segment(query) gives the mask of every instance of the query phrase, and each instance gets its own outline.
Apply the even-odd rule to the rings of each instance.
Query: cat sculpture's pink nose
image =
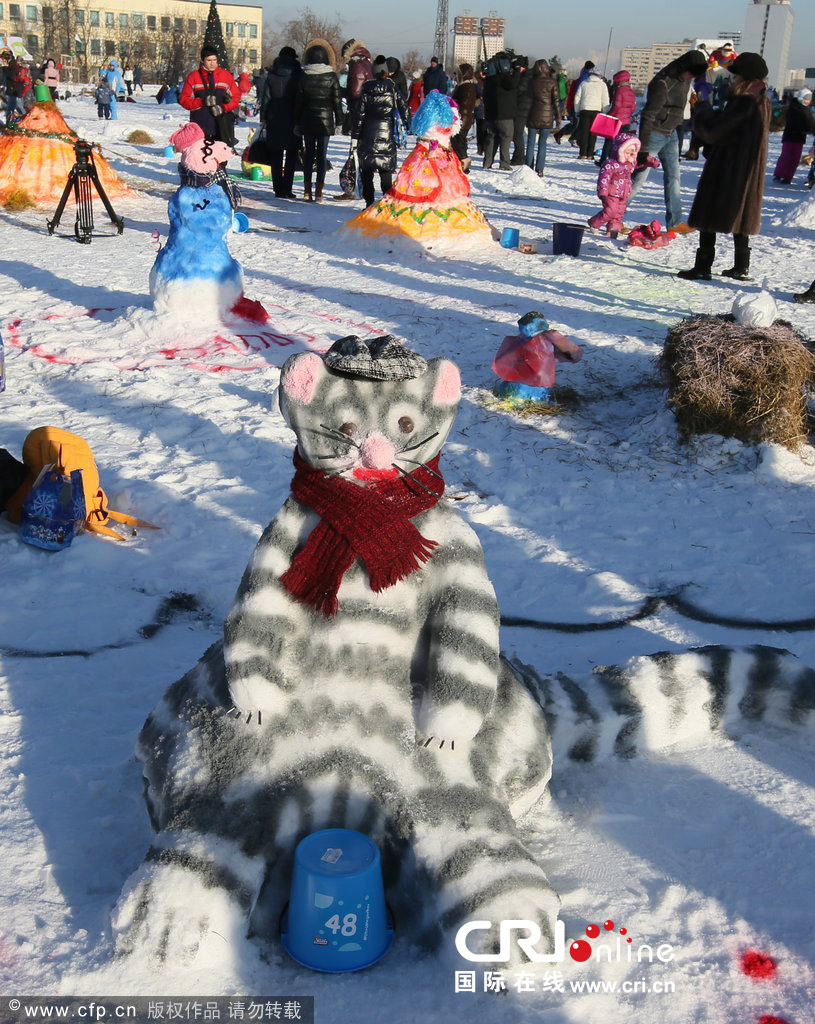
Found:
[[[362,445],[360,453],[362,465],[367,468],[378,469],[390,468],[394,460],[396,452],[392,443],[381,433],[375,432],[368,436]]]

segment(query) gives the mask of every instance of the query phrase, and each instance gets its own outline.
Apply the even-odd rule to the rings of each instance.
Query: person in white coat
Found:
[[[577,137],[580,149],[579,160],[593,160],[597,136],[591,132],[591,126],[597,114],[606,111],[610,105],[610,97],[606,80],[593,69],[576,90],[574,106],[576,115],[578,116]]]

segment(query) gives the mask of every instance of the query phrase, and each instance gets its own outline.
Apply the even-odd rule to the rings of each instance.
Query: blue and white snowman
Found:
[[[213,183],[205,187],[181,186],[170,200],[168,209],[170,226],[167,243],[158,253],[150,275],[150,290],[156,312],[174,314],[186,319],[203,320],[221,318],[233,308],[243,295],[243,275],[241,266],[230,254],[226,239],[233,226],[233,210],[229,199],[222,185]]]

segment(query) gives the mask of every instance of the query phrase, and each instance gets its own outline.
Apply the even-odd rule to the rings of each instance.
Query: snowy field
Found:
[[[51,423],[83,435],[92,446],[112,506],[161,526],[120,544],[85,535],[64,553],[46,553],[21,544],[13,527],[0,520],[0,772],[0,990],[4,994],[315,995],[318,1024],[449,1022],[704,1024],[810,1023],[815,1003],[815,747],[811,731],[764,728],[634,761],[556,767],[550,794],[526,821],[528,839],[560,895],[568,942],[609,917],[641,942],[671,944],[674,958],[665,964],[563,964],[563,988],[522,993],[510,974],[506,997],[454,992],[453,971],[439,972],[399,943],[379,966],[362,975],[320,976],[297,968],[273,943],[236,962],[148,965],[114,957],[108,915],[125,879],[141,862],[151,838],[133,744],[148,711],[217,637],[254,543],[287,494],[293,441],[272,400],[283,360],[304,347],[323,349],[342,335],[394,333],[426,356],[447,355],[460,364],[466,394],[442,460],[449,493],[481,539],[503,615],[551,623],[606,623],[635,614],[646,598],[677,593],[713,616],[777,623],[809,618],[815,605],[815,453],[706,437],[681,444],[654,364],[670,325],[691,312],[728,313],[736,295],[759,284],[685,282],[674,274],[694,261],[695,235],[651,253],[600,237],[585,237],[580,259],[551,256],[552,221],[582,222],[597,209],[595,167],[552,143],[545,178],[472,170],[473,197],[496,227],[515,227],[541,250],[532,257],[494,247],[478,261],[355,251],[335,233],[353,211],[350,203],[278,201],[264,182],[242,187],[252,229],[229,240],[245,271],[247,296],[261,300],[273,318],[264,331],[182,332],[151,314],[147,281],[177,173],[162,148],[184,113],[141,98],[104,123],[87,97],[60,105],[73,129],[94,140],[139,195],[116,206],[127,226],[119,238],[96,204],[99,233],[90,247],[76,245],[69,213],[56,238],[45,234],[45,211],[0,212],[4,233],[0,330],[6,343],[7,390],[0,397],[0,444],[17,457],[29,429]],[[502,648],[541,673],[582,673],[638,655],[708,644],[782,646],[815,667],[815,630],[735,629],[691,619],[664,605],[651,616],[602,632],[505,627]],[[557,417],[524,419],[484,407],[494,380],[490,363],[502,338],[533,308],[585,348],[582,363],[558,367],[558,382],[578,392],[578,407]],[[814,277],[815,206],[799,172],[798,184],[785,188],[768,181],[763,235],[753,241],[753,277],[767,282],[783,317],[815,338],[815,309],[787,301]],[[198,611],[181,614],[146,639],[140,632],[172,592],[195,595]],[[659,171],[629,212],[628,225],[664,216]],[[740,969],[749,949],[771,956],[778,966],[772,978],[753,979]],[[327,193],[334,194],[348,141],[331,141]],[[683,164],[683,203],[687,216],[701,165]],[[571,981],[616,983],[618,992],[573,992]],[[156,144],[136,146],[123,141],[135,127],[149,132]],[[722,238],[717,268],[731,266],[732,242]],[[789,227],[790,215],[809,200],[810,211]]]

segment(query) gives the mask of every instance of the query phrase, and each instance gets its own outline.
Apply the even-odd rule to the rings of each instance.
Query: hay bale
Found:
[[[154,140],[146,131],[139,129],[135,129],[126,138],[127,142],[135,144],[153,144]]]
[[[3,205],[7,210],[14,211],[20,211],[32,208],[36,205],[26,190],[19,188],[9,193],[3,201]]]
[[[685,319],[669,330],[659,365],[668,386],[668,400],[683,434],[715,433],[747,442],[776,442],[796,451],[806,439],[807,425],[805,394],[815,381],[815,357],[810,349],[810,343],[787,322],[778,320],[768,329],[740,326],[731,315],[697,315]]]

